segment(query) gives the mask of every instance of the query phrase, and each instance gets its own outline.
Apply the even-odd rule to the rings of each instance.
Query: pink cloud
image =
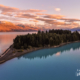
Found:
[[[58,15],[52,14],[48,14],[44,16],[44,18],[48,18],[57,19],[61,19],[66,16],[62,15]]]
[[[55,8],[55,11],[61,11],[61,9],[59,8]]]
[[[18,8],[10,7],[8,6],[0,5],[1,14],[4,16],[0,16],[0,19],[5,20],[15,21],[15,22],[19,21],[23,21],[23,19],[25,19],[29,21],[29,20],[33,22],[38,22],[42,21],[44,23],[52,25],[55,25],[56,28],[72,28],[72,26],[75,27],[77,27],[79,24],[75,22],[80,21],[80,19],[75,19],[67,18],[63,15],[49,14],[46,13],[46,14],[42,12],[46,12],[46,10],[33,9],[23,10],[22,10]],[[58,12],[62,10],[59,8],[55,8],[55,11],[59,11]]]

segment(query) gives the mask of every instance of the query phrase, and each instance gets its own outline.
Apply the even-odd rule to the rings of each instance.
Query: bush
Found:
[[[33,48],[31,47],[33,46],[28,46],[29,49]]]
[[[18,50],[18,52],[23,52],[23,49],[19,49],[21,50]]]

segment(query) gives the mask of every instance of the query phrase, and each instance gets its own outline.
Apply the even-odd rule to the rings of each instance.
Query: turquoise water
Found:
[[[74,43],[70,44],[57,48],[46,49],[40,50],[26,54],[20,57],[15,58],[6,62],[2,64],[0,64],[0,80],[80,80],[79,72],[80,66],[80,43]]]

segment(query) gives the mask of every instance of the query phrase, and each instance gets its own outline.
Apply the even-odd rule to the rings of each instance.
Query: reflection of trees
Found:
[[[32,52],[28,54],[23,55],[23,58],[32,59],[37,58],[41,58],[39,59],[43,58],[47,58],[49,56],[53,56],[51,55],[58,53],[56,52],[61,52],[62,53],[64,51],[70,51],[68,50],[73,49],[74,50],[79,49],[80,45],[80,43],[71,43],[73,44],[69,44],[61,47],[48,49],[39,50],[34,52]],[[20,58],[19,56],[18,59]]]

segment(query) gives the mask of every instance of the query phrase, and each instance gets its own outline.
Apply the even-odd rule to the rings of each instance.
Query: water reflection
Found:
[[[80,43],[72,43],[61,47],[48,49],[39,50],[34,52],[29,53],[22,56],[23,58],[28,59],[41,58],[39,59],[44,58],[48,58],[46,57],[51,56],[55,54],[56,56],[60,56],[61,53],[65,51],[65,52],[68,51],[73,50],[73,51],[80,48]],[[18,57],[18,59],[20,58],[22,57]]]
[[[56,55],[56,56],[60,56],[61,52],[57,52]]]
[[[0,32],[0,54],[1,54],[13,43],[13,39],[18,35],[22,35],[30,33],[30,34],[35,33],[37,32]]]

